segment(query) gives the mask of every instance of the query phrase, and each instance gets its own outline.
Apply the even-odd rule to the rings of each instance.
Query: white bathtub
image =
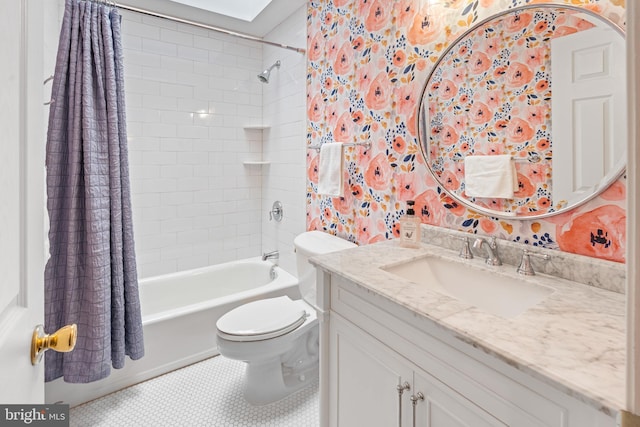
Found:
[[[231,309],[252,300],[287,295],[294,299],[300,298],[296,278],[280,268],[258,258],[243,260],[144,279],[139,281],[145,345],[145,357],[136,361],[127,360],[124,368],[119,370],[113,369],[108,378],[90,384],[68,384],[59,379],[45,384],[46,403],[63,402],[74,406],[148,379],[218,354],[215,337],[215,325],[218,318]],[[270,278],[273,270],[276,278]]]

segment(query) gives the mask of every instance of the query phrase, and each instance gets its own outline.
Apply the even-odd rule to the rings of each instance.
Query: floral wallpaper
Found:
[[[398,220],[405,212],[406,200],[416,200],[416,211],[423,223],[511,240],[624,263],[626,179],[621,178],[598,197],[575,209],[546,219],[508,220],[485,216],[464,207],[446,195],[429,173],[417,142],[416,109],[422,87],[434,64],[450,43],[476,23],[498,12],[530,2],[513,0],[310,0],[308,10],[307,143],[315,145],[327,142],[371,143],[370,149],[360,146],[344,148],[343,197],[330,197],[317,194],[319,156],[316,150],[307,150],[307,229],[326,230],[362,245],[398,236]],[[589,8],[623,27],[625,15],[623,0],[558,0],[554,3],[567,3]]]
[[[553,91],[551,72],[551,39],[594,28],[594,24],[576,15],[577,11],[568,8],[560,12],[546,7],[521,11],[490,20],[475,30],[443,56],[430,78],[428,90],[425,94],[428,104],[426,137],[430,148],[428,164],[448,191],[483,207],[498,211],[516,212],[520,216],[561,209],[567,200],[554,200],[552,188],[553,143],[551,121],[551,95]],[[515,160],[518,187],[512,199],[468,197],[465,184],[465,156],[508,154]]]

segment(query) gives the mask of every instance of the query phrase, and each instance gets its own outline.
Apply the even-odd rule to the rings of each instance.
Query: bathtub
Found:
[[[263,261],[258,257],[144,279],[139,282],[145,346],[145,356],[139,360],[133,361],[127,358],[124,368],[112,370],[108,378],[90,384],[69,384],[59,379],[45,384],[45,399],[47,403],[64,402],[72,407],[151,378],[208,358],[218,354],[216,343],[215,325],[218,318],[235,307],[254,300],[285,295],[295,299],[300,297],[295,277],[268,261]]]

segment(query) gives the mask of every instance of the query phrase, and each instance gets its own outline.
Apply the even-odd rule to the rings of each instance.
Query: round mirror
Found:
[[[447,193],[470,209],[495,217],[528,219],[549,216],[576,207],[597,195],[621,176],[626,164],[626,143],[627,135],[625,42],[622,30],[595,13],[577,7],[558,5],[528,5],[509,10],[481,22],[466,32],[447,48],[430,73],[420,99],[417,128],[422,152],[429,170]]]

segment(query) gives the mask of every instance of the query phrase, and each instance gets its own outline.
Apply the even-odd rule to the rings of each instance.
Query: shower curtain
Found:
[[[50,334],[65,324],[77,323],[78,335],[75,349],[68,353],[45,352],[45,381],[62,377],[66,382],[86,383],[108,377],[111,367],[123,368],[126,355],[135,360],[143,356],[144,352],[131,212],[124,96],[123,64],[119,12],[104,2],[82,0],[66,0],[53,84],[46,149],[47,189],[47,206],[50,224],[49,237],[50,254],[45,271],[45,331]]]

